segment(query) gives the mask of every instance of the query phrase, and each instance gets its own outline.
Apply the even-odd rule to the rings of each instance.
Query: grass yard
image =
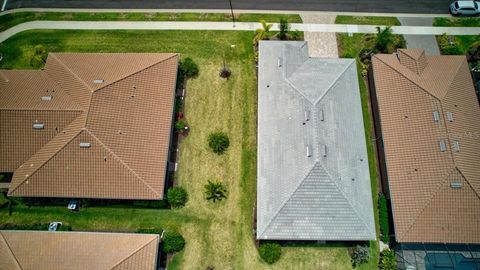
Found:
[[[231,21],[231,13],[85,13],[79,13],[43,12],[18,12],[0,16],[0,32],[18,24],[29,21],[40,20],[67,21]],[[302,21],[298,14],[235,14],[236,21],[243,22],[258,22],[263,19],[269,22],[279,22],[279,18],[285,18],[291,23],[301,23]]]
[[[335,23],[338,24],[347,24],[368,25],[378,25],[393,26],[397,26],[401,25],[400,21],[395,17],[370,16],[355,16],[337,15],[336,18]]]
[[[450,26],[459,27],[480,27],[480,18],[476,17],[464,18],[448,18],[438,17],[434,19],[433,26],[437,26],[452,27]]]
[[[326,245],[285,247],[281,259],[272,266],[261,262],[254,244],[254,237],[252,229],[253,211],[256,194],[256,105],[257,100],[255,66],[253,61],[252,32],[236,31],[87,31],[31,30],[19,34],[4,42],[1,49],[5,58],[0,64],[2,68],[30,69],[30,59],[34,45],[43,44],[48,51],[67,52],[180,52],[182,57],[190,57],[199,65],[200,73],[198,77],[188,82],[185,106],[185,116],[191,128],[189,135],[181,144],[179,169],[176,177],[178,183],[189,192],[189,201],[184,208],[176,210],[102,207],[83,208],[79,213],[71,213],[64,207],[28,207],[21,205],[14,207],[13,216],[8,216],[8,209],[0,209],[0,219],[2,223],[26,224],[55,221],[65,222],[76,230],[115,231],[135,231],[140,228],[155,228],[178,229],[187,241],[184,251],[176,254],[168,269],[205,269],[208,265],[220,269],[352,269],[347,247]],[[228,191],[228,199],[216,204],[208,203],[203,197],[203,185],[210,179],[223,181]],[[230,136],[230,147],[224,155],[218,157],[207,149],[207,137],[210,131],[225,131]],[[229,80],[222,79],[217,75],[224,59],[233,72]]]

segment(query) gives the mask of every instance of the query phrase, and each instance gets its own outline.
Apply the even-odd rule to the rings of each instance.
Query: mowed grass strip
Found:
[[[335,23],[338,24],[345,24],[368,25],[378,25],[393,26],[397,26],[401,25],[400,21],[395,17],[373,16],[356,16],[338,15],[336,18]]]
[[[41,20],[64,21],[232,21],[231,13],[96,13],[80,12],[74,13],[52,12],[17,12],[0,16],[0,32],[18,24],[30,21]],[[235,14],[235,20],[239,22],[258,22],[263,19],[269,22],[278,22],[281,17],[292,23],[301,23],[302,21],[298,14],[245,14]]]
[[[51,52],[179,52],[182,58],[190,57],[199,65],[200,73],[198,77],[188,81],[185,108],[186,119],[191,127],[190,133],[181,144],[179,168],[176,176],[178,183],[188,191],[190,199],[185,208],[176,210],[158,209],[139,209],[99,207],[83,208],[79,213],[71,213],[64,207],[37,207],[15,206],[12,217],[8,215],[8,209],[0,210],[0,222],[24,224],[41,222],[62,221],[70,224],[74,230],[113,231],[134,231],[140,228],[163,228],[180,230],[187,242],[185,249],[174,257],[168,269],[204,269],[209,265],[221,269],[351,269],[347,247],[311,246],[285,247],[280,261],[271,266],[261,261],[255,248],[252,227],[256,194],[256,116],[257,98],[255,65],[253,59],[252,32],[206,31],[89,31],[31,30],[19,34],[4,42],[1,48],[5,59],[0,64],[1,68],[29,69],[34,46],[41,43]],[[218,180],[223,182],[228,190],[228,198],[220,203],[208,203],[203,196],[203,187],[207,180]],[[228,150],[221,156],[212,153],[207,146],[207,137],[210,132],[221,130],[229,135],[231,144]],[[232,71],[232,75],[228,80],[218,77],[224,61]]]

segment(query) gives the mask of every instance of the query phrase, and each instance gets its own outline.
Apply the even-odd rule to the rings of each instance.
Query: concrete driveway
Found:
[[[404,35],[407,43],[407,48],[421,48],[425,49],[426,54],[433,55],[440,55],[440,51],[435,37],[434,35]],[[433,18],[419,17],[398,17],[399,20],[402,26],[432,26]]]

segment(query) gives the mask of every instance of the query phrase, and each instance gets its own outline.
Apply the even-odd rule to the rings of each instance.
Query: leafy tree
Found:
[[[389,50],[393,47],[395,39],[392,30],[390,26],[383,28],[377,27],[377,34],[375,42],[375,46],[377,50],[383,53],[389,53]]]
[[[356,267],[368,261],[370,257],[370,250],[368,246],[363,246],[357,245],[353,250],[351,255],[352,263],[353,266]]]
[[[184,188],[180,187],[172,187],[168,189],[167,194],[167,200],[170,205],[174,208],[179,208],[184,206],[188,200],[188,195]]]
[[[198,65],[189,57],[188,57],[179,62],[179,70],[184,77],[187,78],[192,78],[198,76],[199,70]]]
[[[378,203],[379,213],[379,219],[381,235],[381,240],[385,243],[389,243],[390,238],[389,217],[387,201],[386,197],[382,194],[379,197]]]
[[[230,142],[228,136],[223,132],[214,132],[209,135],[208,140],[208,144],[214,153],[221,155],[222,154],[228,149]]]
[[[281,18],[280,20],[279,31],[278,35],[279,39],[284,40],[288,39],[287,38],[287,35],[289,31],[290,26],[288,22],[285,18]]]
[[[183,249],[185,245],[185,241],[183,237],[180,233],[176,232],[173,232],[165,231],[163,237],[163,251],[167,253],[179,252]]]
[[[213,202],[220,201],[227,197],[226,195],[227,191],[221,182],[212,182],[209,180],[207,184],[204,187],[204,192],[206,199]]]
[[[257,46],[259,41],[262,40],[268,40],[270,37],[270,30],[272,26],[272,24],[268,24],[265,20],[261,20],[260,22],[262,26],[262,28],[257,29],[255,32],[254,41],[254,45]]]
[[[381,270],[395,270],[397,269],[395,252],[394,251],[389,249],[385,249],[380,253],[379,268]]]
[[[269,264],[272,264],[276,262],[280,259],[281,255],[281,247],[279,244],[275,243],[264,243],[266,244],[261,244],[259,248],[259,253],[262,260]]]

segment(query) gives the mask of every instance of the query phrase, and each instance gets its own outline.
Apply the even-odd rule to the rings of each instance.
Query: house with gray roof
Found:
[[[257,166],[257,239],[337,241],[359,241],[376,239],[368,160],[356,64],[354,59],[309,58],[307,42],[262,41],[259,45],[258,90],[258,141]]]

